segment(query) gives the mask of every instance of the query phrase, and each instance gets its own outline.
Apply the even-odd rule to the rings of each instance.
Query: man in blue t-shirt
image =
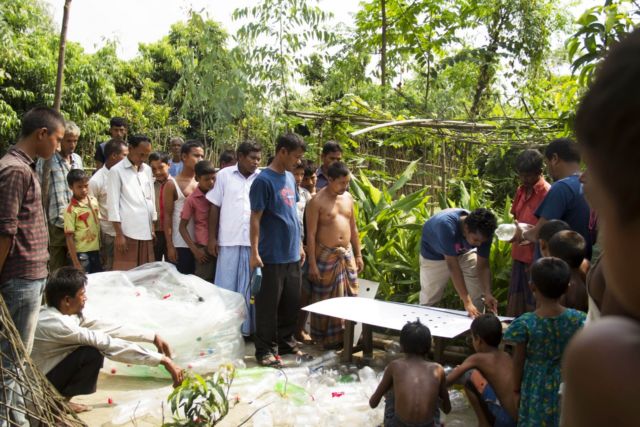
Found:
[[[569,139],[563,138],[552,141],[545,149],[545,159],[549,173],[554,181],[549,191],[535,213],[539,220],[535,227],[523,233],[522,239],[532,242],[537,242],[540,228],[547,222],[554,219],[564,220],[575,231],[582,235],[587,244],[586,259],[591,258],[593,240],[592,236],[595,231],[590,229],[590,208],[584,196],[580,179],[580,163],[581,159],[577,144]],[[540,257],[538,250],[536,258]]]
[[[423,226],[420,256],[420,304],[429,306],[437,304],[442,298],[444,290],[450,278],[469,315],[475,317],[482,313],[478,310],[485,305],[490,311],[497,312],[497,300],[492,296],[489,260],[493,234],[498,226],[495,215],[486,209],[480,208],[470,212],[463,209],[446,209],[432,216]],[[482,300],[484,295],[484,305]]]
[[[291,171],[300,161],[306,149],[305,144],[301,137],[292,133],[280,136],[277,140],[275,158],[256,178],[251,186],[250,193],[251,214],[250,223],[250,240],[251,246],[250,265],[251,271],[258,267],[262,267],[262,282],[260,291],[255,296],[256,327],[255,338],[255,355],[259,365],[278,367],[282,366],[280,354],[295,354],[305,356],[299,349],[294,336],[300,305],[301,268],[305,255],[302,245],[296,204],[298,200],[295,179]]]

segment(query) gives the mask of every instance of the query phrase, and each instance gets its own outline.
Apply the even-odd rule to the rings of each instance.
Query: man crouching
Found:
[[[84,273],[72,267],[62,267],[51,274],[45,289],[46,305],[41,308],[35,334],[33,350],[31,356],[33,361],[58,391],[68,400],[77,395],[91,394],[96,391],[97,378],[105,357],[121,363],[155,366],[162,364],[171,375],[175,387],[182,382],[182,369],[171,360],[171,351],[168,344],[158,335],[148,330],[132,328],[88,318],[82,312],[87,299],[85,287],[88,279]],[[152,351],[130,341],[153,343],[159,352]],[[77,412],[88,411],[90,407],[69,402],[71,408]]]

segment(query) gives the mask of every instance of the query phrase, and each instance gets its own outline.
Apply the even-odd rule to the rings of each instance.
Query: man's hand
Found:
[[[363,271],[364,267],[363,257],[360,255],[355,257],[356,266],[357,268],[357,272],[360,273]]]
[[[524,241],[523,234],[523,229],[519,226],[517,221],[514,221],[516,228],[513,238],[509,241],[509,243],[516,244],[520,244]]]
[[[264,267],[264,265],[259,254],[255,253],[252,253],[250,257],[250,270],[254,270],[258,267]]]
[[[164,366],[166,370],[170,373],[173,381],[173,388],[178,387],[182,383],[183,379],[183,370],[178,366],[169,358],[165,356],[160,363]]]
[[[209,255],[206,251],[205,249],[196,247],[193,251],[192,251],[195,258],[198,263],[202,264],[206,263],[209,259]]]
[[[172,245],[168,245],[167,248],[167,259],[172,263],[176,263],[177,261],[177,252],[176,248]]]
[[[316,283],[320,283],[321,279],[320,277],[320,273],[316,263],[309,263],[308,277],[311,282]]]
[[[153,342],[156,347],[158,352],[164,354],[166,357],[171,358],[172,354],[171,355],[171,350],[168,343],[161,338],[158,334],[156,334]]]
[[[495,314],[497,314],[498,301],[497,300],[492,294],[487,294],[489,295],[485,295],[485,299],[484,303],[486,308],[491,312]]]
[[[464,307],[465,309],[468,313],[470,317],[474,318],[480,316],[481,314],[471,300],[469,299],[464,303]]]
[[[114,241],[115,247],[115,248],[118,252],[123,253],[123,254],[127,252],[127,246],[125,236],[122,234],[116,234]]]
[[[306,254],[304,249],[302,245],[300,247],[300,265],[302,266],[304,263],[306,259]]]
[[[210,238],[207,247],[208,252],[213,256],[216,257],[218,256],[218,248],[219,248],[217,239],[213,238]]]

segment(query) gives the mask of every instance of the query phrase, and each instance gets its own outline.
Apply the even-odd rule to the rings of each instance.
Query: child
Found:
[[[550,256],[560,258],[568,264],[571,270],[571,278],[568,290],[560,301],[563,306],[576,309],[586,313],[588,309],[588,300],[585,283],[586,277],[581,267],[585,261],[586,247],[586,243],[583,237],[579,233],[569,230],[565,230],[556,233],[548,242],[548,249]]]
[[[305,189],[313,196],[316,194],[316,184],[317,180],[316,169],[315,165],[309,160],[303,160],[304,172],[302,181],[301,186]]]
[[[296,183],[298,194],[297,210],[298,216],[300,222],[301,234],[305,251],[306,253],[305,223],[305,209],[307,204],[313,196],[303,185],[304,178],[307,171],[307,161],[303,160],[294,168],[293,173]],[[308,316],[308,311],[300,310],[298,322],[296,328],[295,338],[300,342],[307,344],[313,343],[311,336],[306,332],[305,328]],[[305,261],[302,268],[302,281],[300,301],[300,306],[303,307],[310,303],[311,284],[308,279],[308,265]],[[315,178],[315,169],[313,173]]]
[[[560,363],[564,349],[571,338],[582,326],[586,317],[585,313],[563,307],[558,301],[567,290],[571,276],[571,271],[567,263],[557,258],[542,258],[534,263],[531,270],[531,286],[537,302],[537,309],[533,312],[526,313],[514,320],[505,333],[504,340],[515,343],[513,381],[516,393],[520,395],[518,418],[518,426],[559,426],[559,388],[561,381]]]
[[[513,363],[510,355],[498,348],[502,338],[502,324],[494,314],[483,314],[472,321],[471,326],[471,333],[476,354],[470,356],[447,375],[447,385],[451,386],[461,377],[466,376],[465,387],[465,392],[477,416],[481,426],[508,427],[515,427],[517,415],[517,397],[513,391]]]
[[[434,426],[436,417],[438,413],[438,403],[441,398],[444,413],[449,413],[451,408],[443,366],[436,363],[424,360],[431,347],[431,334],[427,327],[418,320],[414,322],[408,322],[403,328],[400,335],[400,345],[406,357],[392,361],[387,367],[382,379],[376,390],[370,399],[369,403],[372,408],[377,407],[383,395],[387,394],[386,398],[385,419],[385,427],[406,426]]]
[[[301,233],[302,238],[304,239],[304,229],[303,225],[304,219],[304,213],[306,205],[312,197],[311,193],[305,188],[301,185],[304,177],[305,169],[304,162],[298,163],[293,171],[294,178],[295,178],[298,195],[297,209],[299,221],[300,221]]]
[[[216,264],[217,260],[208,252],[207,247],[209,232],[209,212],[210,204],[205,195],[213,188],[215,181],[215,169],[212,163],[207,160],[202,160],[195,164],[195,178],[198,184],[195,190],[186,199],[182,210],[179,228],[180,234],[185,241],[192,253],[196,261],[195,266],[195,275],[207,281],[214,282]],[[186,226],[193,217],[195,242],[191,237]]]
[[[169,154],[160,152],[154,152],[149,155],[149,164],[151,167],[154,178],[154,183],[156,210],[158,213],[158,219],[154,225],[156,237],[154,241],[154,253],[156,261],[160,261],[167,260],[166,245],[166,240],[163,227],[164,222],[163,195],[163,189],[170,176],[169,171],[171,158]]]
[[[547,222],[540,228],[538,236],[538,242],[541,253],[543,257],[549,257],[548,246],[549,241],[557,232],[567,230],[571,230],[570,226],[564,221],[555,219],[557,220],[551,220]]]
[[[97,199],[89,195],[89,176],[81,169],[72,169],[67,176],[67,181],[72,193],[72,198],[64,214],[64,231],[70,258],[74,267],[87,273],[94,273],[102,271],[99,249],[100,245],[99,206]]]

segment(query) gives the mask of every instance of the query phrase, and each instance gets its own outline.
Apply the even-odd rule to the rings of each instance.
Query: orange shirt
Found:
[[[532,191],[527,196],[524,186],[519,186],[512,204],[511,213],[518,222],[533,225],[537,224],[538,219],[535,215],[536,210],[545,197],[550,187],[550,185],[542,176],[533,187]],[[512,259],[529,264],[533,261],[534,248],[533,244],[522,246],[515,244],[512,247]]]

